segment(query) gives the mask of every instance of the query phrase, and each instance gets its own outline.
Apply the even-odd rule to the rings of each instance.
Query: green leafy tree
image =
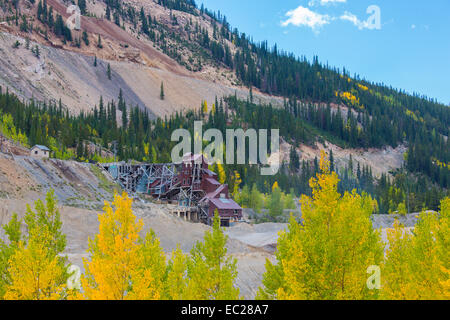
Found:
[[[283,207],[286,209],[296,209],[295,201],[294,200],[295,196],[293,190],[291,189],[289,194],[283,196]]]
[[[282,190],[278,187],[278,183],[273,189],[269,200],[269,213],[272,217],[276,217],[282,215],[283,211],[282,194]]]
[[[17,214],[13,214],[10,221],[2,227],[8,240],[9,244],[0,239],[0,299],[4,296],[7,286],[11,284],[11,279],[10,274],[8,270],[10,257],[11,258],[19,247],[19,244],[22,239],[22,234],[20,229],[21,225],[21,220],[19,220]]]
[[[445,284],[450,281],[450,262],[448,249],[450,244],[450,198],[446,197],[441,203],[441,210],[439,214],[431,211],[425,211],[421,213],[413,233],[402,226],[396,221],[393,229],[388,230],[389,247],[386,253],[386,257],[383,267],[381,298],[392,300],[422,300],[449,299],[450,293]]]
[[[257,213],[261,212],[261,208],[262,210],[264,199],[263,201],[263,196],[256,186],[256,184],[253,184],[250,195],[249,203],[249,207],[254,209]]]
[[[34,211],[28,204],[27,209],[24,217],[24,221],[28,227],[29,230],[47,231],[49,235],[47,246],[55,256],[63,252],[66,246],[66,237],[62,232],[62,223],[59,210],[57,206],[58,203],[53,190],[51,190],[46,194],[45,203],[40,199],[35,202],[35,207]]]
[[[198,242],[191,251],[191,258],[187,263],[188,283],[184,299],[201,300],[232,300],[239,299],[239,289],[235,287],[234,282],[237,276],[236,263],[236,259],[227,255],[226,243],[228,238],[224,233],[220,226],[220,218],[216,209],[212,231],[205,232],[204,242]]]
[[[180,300],[184,299],[188,283],[187,272],[187,268],[189,257],[183,253],[178,246],[177,249],[172,252],[172,258],[169,262],[167,268],[167,272],[166,291],[167,299],[172,300]]]
[[[0,263],[2,267],[0,273],[0,294],[8,299],[63,299],[69,294],[65,287],[69,274],[67,268],[67,257],[61,256],[66,246],[66,236],[61,232],[62,224],[53,189],[47,193],[45,203],[40,200],[35,201],[34,211],[28,204],[23,221],[27,227],[27,236],[23,236],[20,230],[21,222],[15,213],[10,222],[4,228],[9,241],[8,246],[0,240]]]
[[[337,185],[339,181],[336,173],[329,171],[330,164],[322,152],[320,164],[320,173],[310,181],[313,198],[304,195],[301,200],[303,221],[301,225],[292,216],[287,231],[281,233],[277,245],[277,264],[266,261],[266,272],[263,277],[263,287],[258,291],[257,299],[297,299],[301,300],[360,299],[376,299],[378,294],[377,290],[369,290],[366,285],[367,278],[367,267],[381,264],[383,257],[383,246],[380,235],[373,228],[370,216],[373,210],[374,201],[366,195],[359,195],[355,192],[342,195],[337,192]]]
[[[404,201],[399,204],[397,209],[398,213],[398,214],[402,215],[406,215],[407,213],[406,203]]]

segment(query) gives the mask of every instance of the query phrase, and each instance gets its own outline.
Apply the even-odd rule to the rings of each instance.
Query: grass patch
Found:
[[[95,165],[90,165],[90,170],[93,174],[93,175],[97,177],[99,183],[99,187],[110,193],[114,193],[116,192],[120,194],[122,193],[122,188],[117,184],[107,179],[101,169]]]

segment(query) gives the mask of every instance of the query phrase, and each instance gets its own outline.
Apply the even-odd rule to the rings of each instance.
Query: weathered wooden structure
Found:
[[[117,181],[129,194],[147,194],[158,200],[177,201],[179,207],[177,214],[190,220],[199,221],[210,224],[215,211],[219,212],[223,225],[229,225],[230,221],[240,220],[242,216],[242,208],[228,196],[228,185],[217,182],[217,175],[208,169],[208,164],[202,155],[185,154],[181,163],[151,164],[133,164],[124,162],[101,164],[101,167],[109,172],[113,179]]]

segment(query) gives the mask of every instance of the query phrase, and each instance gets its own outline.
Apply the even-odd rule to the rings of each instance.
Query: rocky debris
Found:
[[[394,223],[397,219],[405,228],[413,228],[416,224],[418,220],[419,213],[414,213],[410,214],[403,215],[397,214],[373,215],[372,217],[373,227],[376,229],[382,228],[383,229],[389,228],[393,228]]]
[[[101,208],[104,200],[111,200],[114,190],[110,189],[106,189],[108,176],[97,176],[93,169],[94,164],[82,163],[71,161],[65,161],[54,159],[45,159],[35,158],[28,156],[14,156],[14,158],[8,155],[0,153],[0,179],[3,183],[0,186],[0,198],[11,198],[22,197],[25,199],[35,199],[44,195],[48,190],[53,189],[61,204],[87,208]],[[18,173],[16,176],[11,173]]]
[[[270,253],[274,252],[273,250],[276,245],[278,237],[279,232],[287,228],[287,224],[283,223],[268,223],[258,224],[252,225],[244,223],[240,223],[226,230],[226,234],[232,239],[234,239],[244,243],[250,246],[263,249]]]

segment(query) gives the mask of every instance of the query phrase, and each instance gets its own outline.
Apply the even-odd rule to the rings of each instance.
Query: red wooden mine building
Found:
[[[184,156],[176,180],[180,185],[180,192],[178,196],[179,205],[184,206],[191,206],[196,204],[200,211],[201,216],[207,219],[208,224],[217,209],[222,221],[226,226],[229,222],[237,221],[242,218],[242,209],[234,200],[230,198],[227,184],[221,184],[217,179],[217,174],[208,169],[208,164],[203,155],[194,155],[190,153]]]
[[[130,194],[140,193],[150,195],[154,198],[160,200],[177,201],[181,209],[178,213],[182,212],[185,218],[188,214],[190,220],[202,221],[210,225],[216,209],[219,213],[223,225],[227,225],[231,222],[240,220],[242,216],[242,208],[234,201],[230,199],[228,185],[219,183],[217,179],[217,174],[208,169],[208,164],[203,155],[194,155],[190,153],[185,155],[180,163],[158,163],[154,164],[150,163],[135,164],[125,163],[118,163],[102,164],[103,168],[109,172],[116,181]]]

